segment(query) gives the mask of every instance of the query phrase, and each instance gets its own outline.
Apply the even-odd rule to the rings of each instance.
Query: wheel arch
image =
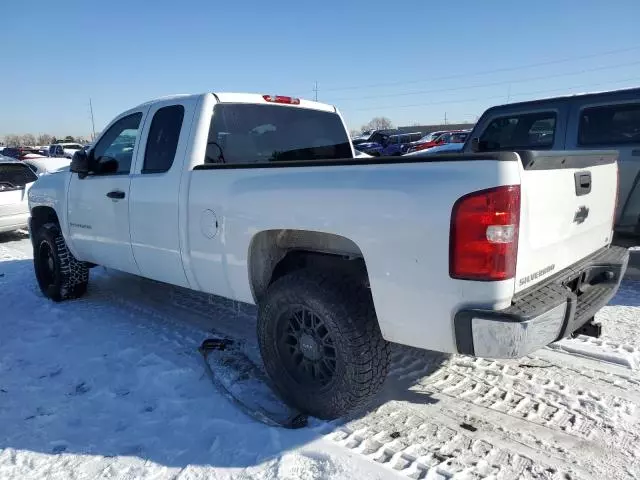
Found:
[[[271,283],[285,274],[296,269],[307,267],[347,271],[360,277],[368,287],[369,280],[363,253],[356,243],[348,238],[331,233],[306,230],[276,229],[262,231],[254,235],[250,243],[248,255],[248,269],[251,291],[255,302],[259,303]]]
[[[29,221],[29,229],[31,233],[31,241],[33,242],[35,235],[39,228],[48,223],[55,223],[60,225],[60,220],[54,208],[50,206],[36,206],[31,209]]]

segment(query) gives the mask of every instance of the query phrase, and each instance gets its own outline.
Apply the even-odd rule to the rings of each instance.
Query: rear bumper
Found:
[[[629,257],[628,249],[620,247],[611,247],[600,251],[568,268],[544,282],[518,294],[507,309],[496,311],[477,309],[459,310],[454,319],[457,348],[459,353],[488,358],[516,358],[521,357],[571,334],[591,319],[599,309],[606,305],[616,293],[626,270]]]

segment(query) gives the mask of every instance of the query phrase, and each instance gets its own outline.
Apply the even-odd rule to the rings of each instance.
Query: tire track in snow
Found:
[[[619,472],[640,472],[638,465],[637,409],[640,380],[628,367],[603,362],[597,357],[577,356],[571,352],[547,349],[519,361],[488,361],[455,356],[442,363],[445,356],[403,348],[394,349],[390,383],[412,383],[411,391],[438,400],[435,405],[412,405],[407,402],[391,401],[355,420],[347,421],[332,437],[344,448],[412,478],[491,477],[506,478],[566,478],[565,473],[581,478],[619,478]],[[216,325],[209,318],[218,316],[224,325],[252,318],[224,299],[184,293],[181,289],[125,275],[130,280],[122,282],[118,274],[105,280],[97,271],[96,280],[87,298],[76,303],[116,302],[140,318],[153,318],[151,326],[155,331],[161,324],[165,338],[192,348],[198,336]],[[0,245],[0,260],[15,260],[31,258],[23,252]],[[634,353],[614,342],[604,341],[592,347]],[[615,475],[607,469],[615,465]]]
[[[548,456],[544,457],[528,446],[502,440],[485,430],[469,431],[431,407],[426,407],[419,413],[405,404],[397,402],[388,402],[369,414],[347,423],[332,435],[333,440],[344,447],[369,459],[414,479],[435,478],[500,478],[505,480],[523,478],[562,478],[569,473],[580,474],[580,478],[589,478],[587,473]]]
[[[640,369],[640,350],[630,345],[584,336],[579,336],[573,339],[564,339],[549,346],[548,348],[602,361],[623,366],[634,371]]]
[[[482,431],[486,440],[494,443],[502,441],[516,454],[524,456],[558,471],[583,470],[579,478],[584,478],[588,472],[596,478],[610,478],[610,465],[616,465],[616,470],[640,471],[638,444],[638,409],[640,394],[611,383],[621,379],[607,377],[609,365],[605,365],[603,373],[586,369],[586,375],[577,381],[575,373],[537,358],[526,358],[518,360],[497,361],[458,356],[451,356],[442,361],[442,355],[401,347],[394,349],[390,380],[405,388],[408,381],[410,392],[435,401],[433,405],[420,405],[429,420],[446,417],[453,420],[451,428],[463,435],[468,435],[460,425],[469,423]],[[553,350],[543,351],[552,355],[558,355]],[[385,421],[379,418],[369,422]],[[615,365],[615,369],[626,370]]]

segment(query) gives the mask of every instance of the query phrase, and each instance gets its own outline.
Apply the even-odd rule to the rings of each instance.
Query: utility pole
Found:
[[[510,103],[511,89],[511,84],[509,84],[508,87],[507,100],[506,104]]]
[[[445,112],[444,119],[444,124],[447,125],[447,112]]]
[[[90,110],[92,125],[92,143],[95,139],[95,127],[93,110],[92,106],[92,102],[91,98],[89,98]]]
[[[315,85],[313,90],[315,93],[315,101],[319,100],[318,99],[318,83],[319,82],[315,81]]]

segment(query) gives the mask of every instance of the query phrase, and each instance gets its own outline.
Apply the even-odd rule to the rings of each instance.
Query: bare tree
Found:
[[[37,140],[38,145],[42,145],[42,146],[46,145],[50,145],[52,141],[52,136],[48,134],[42,134],[38,135]]]
[[[36,139],[34,135],[32,134],[26,134],[22,135],[21,140],[22,145],[27,146],[35,146],[36,144]]]
[[[386,130],[394,128],[393,124],[389,118],[385,117],[375,117],[368,123],[362,127],[362,130]]]
[[[21,138],[19,135],[15,135],[11,134],[12,135],[6,135],[5,138],[5,142],[7,146],[12,147],[16,147],[20,146],[21,142]]]

